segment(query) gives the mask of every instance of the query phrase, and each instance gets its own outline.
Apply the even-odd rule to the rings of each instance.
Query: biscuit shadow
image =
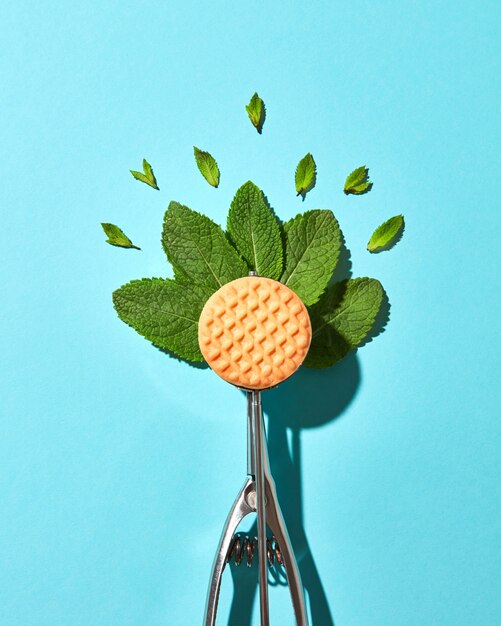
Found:
[[[278,496],[302,578],[302,582],[309,600],[311,626],[335,626],[334,618],[304,527],[301,456],[301,434],[303,429],[323,427],[341,416],[356,396],[360,383],[360,369],[356,352],[352,352],[333,368],[322,370],[310,370],[303,367],[290,379],[274,389],[263,393],[263,408],[268,417],[267,436],[271,468],[276,484]],[[251,626],[253,609],[258,589],[257,567],[248,567],[231,565],[230,569],[233,578],[234,590],[227,626]],[[250,537],[256,534],[255,524],[249,532]],[[273,583],[283,585],[283,581]]]

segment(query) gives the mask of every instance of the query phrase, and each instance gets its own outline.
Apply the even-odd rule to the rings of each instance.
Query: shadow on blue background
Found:
[[[299,566],[303,584],[309,599],[312,626],[335,626],[333,615],[304,527],[302,482],[301,431],[307,428],[323,427],[341,416],[357,394],[361,380],[360,368],[356,352],[352,351],[335,367],[319,371],[302,368],[290,379],[278,387],[266,393],[263,401],[264,409],[268,416],[268,444],[271,468],[276,484],[279,499]],[[251,572],[245,567],[238,567],[232,564],[231,569],[234,585],[234,594],[227,624],[231,626],[252,626],[252,611],[257,590],[257,567]],[[365,343],[384,332],[389,316],[390,306],[386,294],[373,329]],[[345,248],[341,265],[349,272],[349,254]],[[249,532],[250,536],[255,536],[257,531],[255,523]],[[291,431],[291,446],[288,445],[287,430]]]
[[[272,472],[276,482],[279,499],[302,576],[302,581],[309,598],[312,626],[334,626],[333,615],[304,529],[301,454],[301,432],[303,428],[322,426],[341,416],[356,394],[360,383],[360,370],[356,354],[351,352],[338,366],[319,373],[301,369],[294,377],[277,388],[266,393],[264,400],[264,407],[269,417],[268,426],[268,443]],[[257,590],[257,567],[249,571],[246,567],[231,565],[231,571],[234,582],[234,594],[227,626],[252,626],[252,610]],[[289,450],[287,432],[289,428],[291,432],[291,445]],[[254,524],[249,533],[253,537],[257,531]]]

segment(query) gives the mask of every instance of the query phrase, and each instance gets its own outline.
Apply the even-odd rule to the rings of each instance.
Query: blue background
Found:
[[[284,220],[308,208],[332,208],[341,223],[351,255],[353,276],[374,276],[383,281],[391,306],[387,330],[335,368],[322,372],[300,371],[293,380],[265,396],[274,473],[306,585],[313,626],[497,625],[501,623],[499,491],[501,427],[499,417],[499,144],[500,11],[498,2],[328,2],[181,3],[72,1],[7,3],[1,10],[1,254],[0,623],[4,626],[147,626],[200,624],[212,558],[227,511],[245,476],[245,401],[209,370],[194,369],[161,354],[117,319],[109,299],[113,289],[133,278],[171,275],[159,242],[163,211],[174,198],[223,222],[234,191],[247,179],[257,182]],[[227,570],[218,624],[257,625],[257,611],[250,617],[256,582],[251,571],[236,572],[237,593]],[[408,227],[394,250],[373,256],[364,249],[372,230],[387,217],[403,212]],[[318,183],[303,203],[295,197],[293,175],[298,160],[310,150],[318,163]],[[192,145],[212,151],[223,171],[219,190],[209,187],[195,168]],[[348,171],[366,162],[375,187],[364,197],[346,197],[340,192]],[[121,250],[105,244],[100,221],[117,222],[143,251]],[[261,137],[253,129],[243,108],[256,88],[267,103],[268,117]],[[272,624],[293,624],[287,589],[279,586],[271,592]],[[154,165],[160,193],[133,180],[128,169],[139,169],[144,156]]]

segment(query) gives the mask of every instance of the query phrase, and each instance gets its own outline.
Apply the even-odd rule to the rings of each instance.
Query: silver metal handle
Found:
[[[261,626],[269,626],[269,608],[268,585],[267,556],[266,525],[266,504],[264,458],[264,441],[265,437],[261,403],[261,395],[259,391],[248,391],[252,413],[252,419],[254,440],[256,500],[258,545],[260,606]]]
[[[222,533],[213,564],[207,598],[204,621],[204,626],[215,626],[222,576],[226,563],[227,555],[234,535],[238,526],[243,518],[250,513],[255,512],[255,488],[252,479],[247,479],[237,497],[229,513],[223,529]]]
[[[280,548],[286,573],[297,626],[308,626],[304,596],[300,574],[278,500],[274,481],[271,473],[259,392],[247,392],[248,424],[248,464],[249,476],[237,497],[228,515],[214,560],[208,593],[204,621],[204,626],[215,626],[222,577],[236,530],[243,518],[252,513],[257,513],[258,521],[258,547],[260,574],[260,590],[265,589],[266,598],[260,597],[261,624],[269,624],[266,541],[266,525],[271,529]],[[265,538],[259,536],[259,512],[258,501],[259,497],[264,499],[262,506],[261,531]],[[259,475],[261,479],[259,496],[258,489]]]

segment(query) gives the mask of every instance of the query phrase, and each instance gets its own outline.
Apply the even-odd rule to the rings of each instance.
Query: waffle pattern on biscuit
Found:
[[[203,308],[199,321],[199,342],[202,353],[211,368],[225,380],[237,386],[249,389],[264,389],[277,385],[296,371],[306,356],[311,340],[311,325],[306,307],[297,295],[286,286],[269,278],[249,276],[227,283],[211,296]]]

